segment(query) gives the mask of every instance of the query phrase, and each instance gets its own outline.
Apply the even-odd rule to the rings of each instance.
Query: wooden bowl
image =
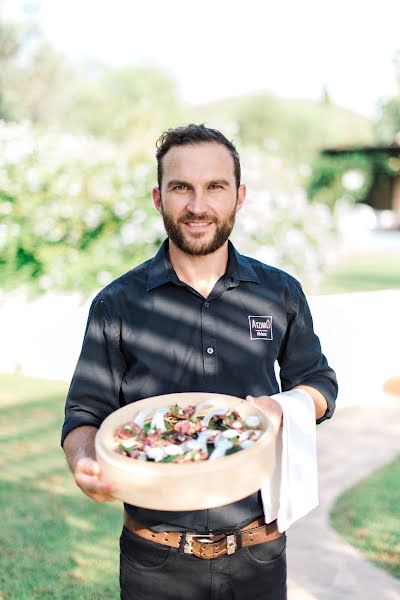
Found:
[[[96,436],[95,443],[97,459],[102,468],[104,481],[116,483],[117,489],[114,496],[129,504],[155,510],[177,511],[198,510],[225,505],[248,496],[257,491],[271,476],[275,461],[275,437],[266,415],[254,406],[239,398],[226,395],[197,392],[168,394],[144,399],[127,405],[108,416],[102,424]],[[206,400],[212,400],[216,408],[225,408],[236,409],[241,417],[258,416],[265,431],[253,445],[236,453],[210,461],[208,460],[189,463],[160,463],[138,460],[115,453],[113,435],[118,428],[131,420],[141,409],[166,407],[177,404],[182,407],[198,404]]]

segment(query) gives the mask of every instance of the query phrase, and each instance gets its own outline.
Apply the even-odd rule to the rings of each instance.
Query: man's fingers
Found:
[[[74,474],[76,483],[81,490],[88,496],[98,502],[104,502],[116,500],[111,494],[116,490],[116,485],[112,483],[106,483],[101,480],[101,467],[96,461],[90,458],[82,458],[77,463]]]
[[[95,493],[101,492],[103,493],[107,493],[111,492],[114,488],[113,484],[104,482],[90,475],[83,473],[78,473],[75,475],[75,479],[78,485],[88,491]]]
[[[84,493],[98,502],[111,501],[115,499],[112,495],[112,492],[115,491],[115,486],[112,484],[103,482],[97,479],[92,476],[82,473],[78,473],[75,477],[76,483]]]
[[[82,458],[76,463],[75,473],[85,473],[92,476],[101,476],[101,468],[98,462],[90,458]]]

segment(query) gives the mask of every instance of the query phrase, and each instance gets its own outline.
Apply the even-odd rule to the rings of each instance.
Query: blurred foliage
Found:
[[[26,284],[33,293],[51,290],[76,290],[89,294],[152,255],[165,236],[161,218],[151,204],[150,190],[155,181],[155,165],[141,142],[119,145],[90,137],[64,134],[49,129],[45,132],[28,123],[9,124],[0,121],[0,287],[7,291]],[[318,272],[324,262],[325,248],[329,243],[332,225],[322,205],[308,206],[301,189],[294,193],[293,183],[286,181],[288,193],[279,192],[278,182],[283,164],[275,158],[269,159],[252,151],[242,157],[248,165],[249,200],[238,218],[235,236],[242,251],[256,253],[275,247],[280,249],[274,255],[274,264],[290,270],[299,277]],[[264,174],[267,169],[270,177],[270,190],[265,187]]]
[[[350,199],[356,202],[364,200],[372,184],[373,168],[373,164],[370,158],[364,154],[356,153],[341,155],[322,155],[317,158],[313,164],[310,176],[306,180],[306,188],[309,199],[313,202],[321,202],[333,208],[338,199],[343,198]]]
[[[124,148],[92,138],[48,131],[44,133],[27,123],[9,125],[0,122],[0,286],[7,291],[27,282],[33,290],[63,289],[92,291],[151,255],[163,236],[160,219],[150,202],[150,190],[155,179],[154,167],[142,149],[132,144]]]
[[[308,292],[319,290],[322,274],[331,261],[336,249],[337,239],[336,211],[330,211],[328,207],[319,202],[309,203],[304,191],[298,184],[298,172],[290,168],[283,158],[275,155],[271,156],[248,148],[242,152],[242,161],[246,177],[248,192],[246,200],[238,216],[232,238],[241,250],[268,264],[276,266],[289,272],[300,280]],[[284,180],[281,173],[285,173]]]
[[[318,201],[333,207],[338,200],[343,198],[355,202],[366,201],[376,176],[382,174],[392,176],[400,174],[400,157],[390,156],[382,150],[368,153],[354,152],[335,155],[318,155],[311,163],[311,174],[304,182],[310,201]],[[379,116],[373,127],[375,145],[399,145],[399,156],[400,154],[400,50],[395,57],[394,62],[398,91],[397,96],[381,101],[379,109]],[[342,134],[336,145],[330,140],[324,147],[338,147],[366,145],[367,139],[362,144],[356,136],[350,141]]]
[[[323,99],[319,102],[304,100],[282,99],[270,94],[259,94],[250,96],[218,101],[204,106],[191,107],[188,111],[189,119],[195,121],[204,120],[210,125],[221,129],[236,140],[240,146],[255,148],[267,154],[284,156],[289,168],[297,168],[302,165],[307,165],[314,160],[323,147],[347,144],[366,144],[373,141],[372,123],[364,117],[333,105]]]
[[[174,80],[160,69],[152,67],[130,67],[115,69],[92,63],[69,65],[42,37],[36,23],[0,23],[0,120],[0,179],[0,287],[7,291],[25,284],[33,294],[52,289],[79,290],[87,294],[149,257],[164,236],[160,218],[152,207],[150,190],[156,180],[154,158],[155,140],[165,128],[179,124],[181,107]]]
[[[321,202],[331,207],[340,199],[344,199],[354,202],[360,202],[366,200],[374,180],[375,175],[380,173],[394,176],[400,174],[400,159],[378,150],[374,152],[365,153],[357,152],[351,152],[343,154],[331,155],[323,154],[316,159],[312,166],[310,175],[305,181],[305,185],[309,199],[313,202]]]
[[[46,126],[56,126],[63,130],[109,138],[117,141],[148,136],[153,140],[159,135],[163,128],[177,124],[182,121],[182,110],[175,83],[169,75],[159,68],[149,66],[129,67],[114,69],[95,63],[70,64],[44,40],[35,24],[0,23],[0,119],[11,121],[27,120]]]
[[[0,118],[9,121],[18,121],[22,119],[28,119],[35,123],[46,125],[57,122],[64,109],[66,93],[74,79],[73,71],[66,65],[65,60],[61,54],[54,50],[48,42],[42,38],[36,26],[31,23],[6,23],[0,21]]]
[[[379,115],[374,127],[376,136],[379,142],[389,144],[395,142],[400,143],[400,50],[393,59],[394,66],[397,85],[397,93],[394,97],[383,100],[379,106]]]
[[[118,70],[99,65],[90,70],[88,78],[82,77],[81,81],[70,95],[69,105],[63,120],[65,128],[72,131],[79,131],[119,141],[146,138],[154,142],[164,128],[179,124],[182,118],[182,111],[175,84],[168,74],[156,67],[126,67]]]
[[[369,143],[372,139],[372,127],[369,119],[332,105],[325,85],[320,102],[282,99],[267,93],[228,99],[197,106],[183,106],[175,82],[168,73],[157,67],[147,66],[128,66],[117,69],[92,62],[70,63],[58,53],[42,38],[37,25],[1,23],[0,28],[0,118],[7,121],[27,120],[47,126],[52,125],[66,131],[105,137],[119,142],[139,138],[154,142],[163,129],[187,122],[204,122],[225,132],[241,147],[251,147],[263,152],[284,156],[289,165],[297,166],[311,161],[322,146],[351,143]]]
[[[242,251],[258,255],[302,278],[314,281],[328,259],[335,220],[318,201],[330,204],[314,182],[312,189],[314,203],[310,208],[300,187],[309,173],[311,164],[322,146],[347,143],[367,143],[372,140],[371,123],[365,118],[334,106],[325,87],[320,102],[285,100],[266,94],[230,99],[201,106],[183,106],[176,84],[169,74],[157,67],[132,65],[117,69],[92,62],[71,64],[48,44],[34,23],[0,23],[0,204],[0,287],[6,291],[25,285],[33,294],[53,290],[78,290],[88,294],[152,255],[164,236],[161,219],[152,206],[150,192],[155,180],[155,141],[163,130],[187,122],[203,122],[222,131],[238,145],[241,154],[244,178],[249,188],[249,200],[238,218],[235,236]],[[321,167],[320,180],[328,176]]]

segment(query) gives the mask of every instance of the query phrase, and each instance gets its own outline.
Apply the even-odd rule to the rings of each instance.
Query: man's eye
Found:
[[[179,184],[175,186],[172,188],[175,190],[186,190],[187,188],[188,187],[184,184]]]
[[[221,185],[217,184],[212,184],[208,187],[210,187],[210,189],[221,189],[222,187]]]

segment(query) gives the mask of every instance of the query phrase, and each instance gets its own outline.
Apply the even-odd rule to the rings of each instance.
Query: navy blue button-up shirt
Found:
[[[319,339],[314,332],[312,320],[306,299],[298,281],[285,272],[239,254],[230,242],[227,271],[217,282],[207,299],[178,278],[168,258],[168,239],[154,258],[133,269],[104,288],[92,302],[82,349],[67,397],[62,442],[70,431],[81,425],[99,426],[110,413],[126,404],[143,398],[168,393],[201,391],[227,394],[239,397],[269,395],[303,384],[319,390],[327,400],[328,409],[319,422],[332,416],[337,392],[336,376],[321,351]],[[246,522],[262,514],[261,494],[256,494],[225,507],[184,513],[156,511],[126,506],[131,515],[154,529],[195,529],[199,531],[222,529]],[[279,365],[279,386],[275,365]]]

